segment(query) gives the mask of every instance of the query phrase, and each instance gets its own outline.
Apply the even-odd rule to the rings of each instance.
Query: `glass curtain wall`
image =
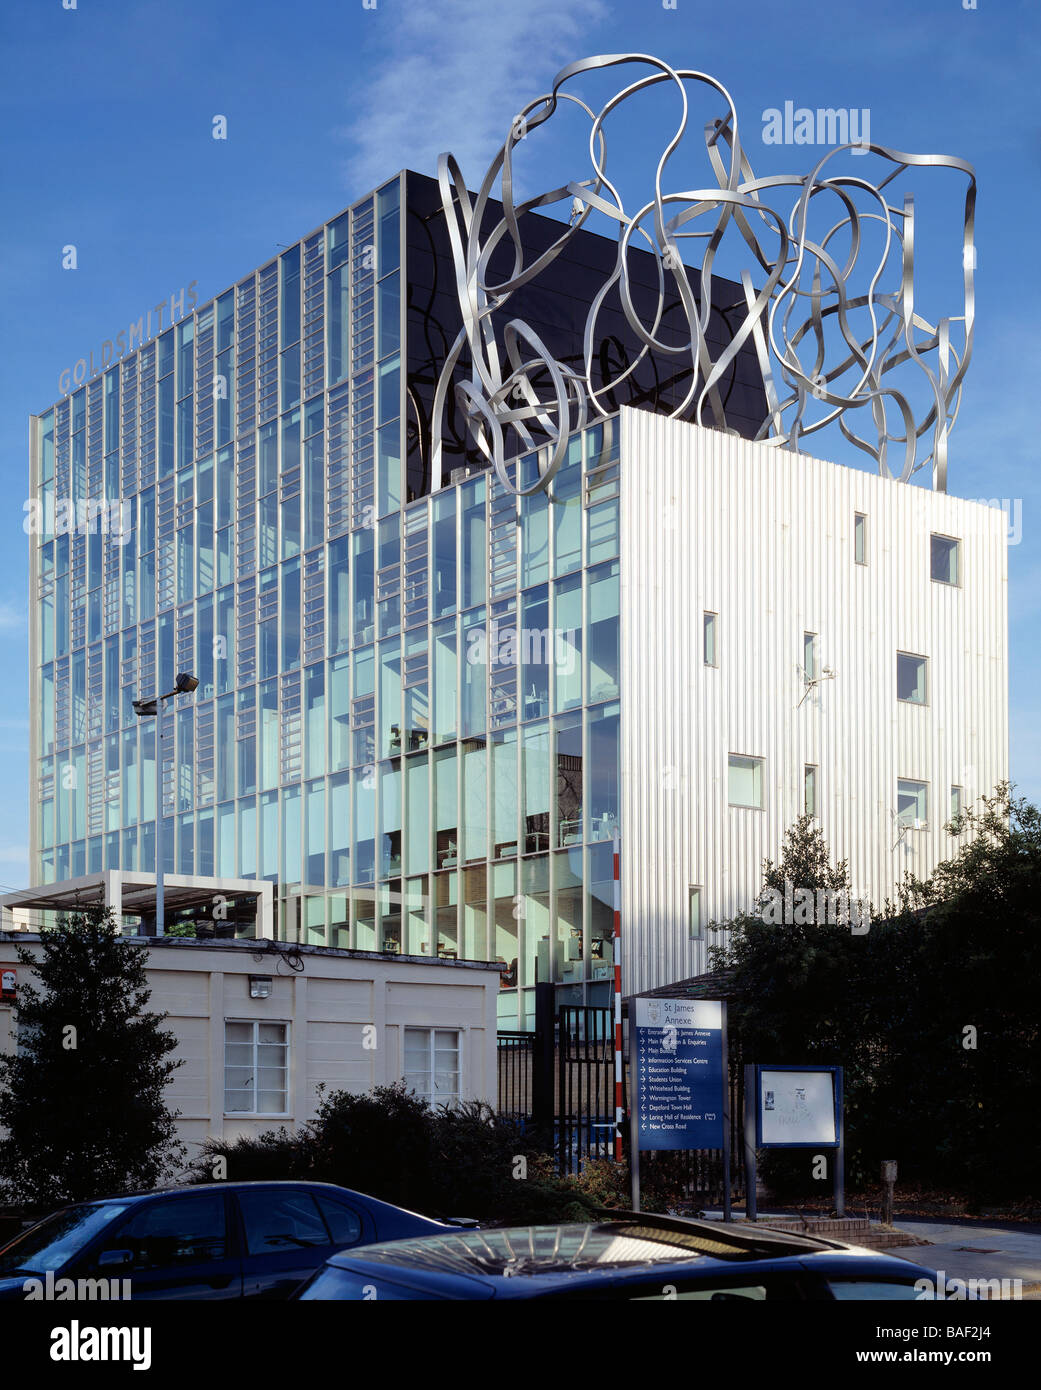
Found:
[[[135,717],[131,700],[169,687],[179,669],[199,676],[199,690],[172,702],[163,756],[164,840],[170,870],[277,882],[280,934],[308,942],[502,962],[504,1012],[524,1022],[535,982],[587,985],[605,968],[605,854],[618,817],[619,606],[616,427],[595,426],[573,438],[552,494],[517,499],[489,473],[410,499],[403,476],[405,400],[402,188],[395,179],[205,305],[170,309],[175,320],[33,422],[33,483],[42,512],[106,501],[125,519],[119,530],[55,525],[35,538],[34,617],[41,661],[34,678],[41,725],[35,799],[36,875],[45,883],[105,866],[134,870],[154,867],[156,762],[153,724]],[[534,457],[511,466],[530,482]]]

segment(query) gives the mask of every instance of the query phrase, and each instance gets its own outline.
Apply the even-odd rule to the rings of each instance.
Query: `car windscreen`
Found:
[[[126,1203],[76,1204],[57,1212],[14,1238],[0,1253],[0,1275],[21,1271],[34,1274],[60,1268],[116,1217],[126,1210]]]

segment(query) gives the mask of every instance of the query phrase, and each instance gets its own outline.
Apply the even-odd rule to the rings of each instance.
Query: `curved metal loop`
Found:
[[[473,197],[453,156],[439,156],[438,178],[449,234],[462,327],[443,365],[434,398],[431,447],[434,488],[441,486],[444,412],[453,393],[477,448],[509,492],[548,490],[565,456],[568,436],[592,414],[605,419],[616,407],[611,398],[650,355],[689,360],[690,386],[670,415],[728,427],[721,392],[738,352],[750,343],[763,376],[767,411],[754,437],[788,449],[837,421],[844,438],[873,458],[880,473],[906,481],[931,463],[934,488],[946,490],[948,444],[973,346],[975,172],[968,162],[953,156],[910,154],[866,141],[830,148],[807,174],[756,178],[739,140],[737,111],[726,87],[705,72],[676,68],[648,54],[590,56],[561,68],[549,92],[524,106]],[[500,344],[493,321],[516,291],[536,280],[594,215],[609,219],[619,247],[614,267],[590,301],[584,327],[582,372],[554,360],[535,330],[514,315],[505,323]],[[967,177],[962,245],[964,301],[962,313],[929,323],[915,308],[913,198],[891,203],[885,191],[899,174],[945,168]],[[631,214],[607,171],[606,119],[647,89],[664,83],[676,87],[679,115],[654,169],[653,197]],[[590,119],[588,154],[591,174],[517,203],[514,194],[514,151],[567,101]],[[757,292],[746,269],[740,275],[745,316],[714,354],[709,338],[714,263],[731,224],[766,277]],[[689,88],[701,85],[723,101],[724,113],[704,124],[705,150],[714,185],[664,192],[666,170],[688,131]],[[584,75],[635,63],[653,69],[617,91],[598,111],[564,87]],[[524,214],[571,199],[571,220],[552,243],[529,262],[523,238]],[[608,373],[600,328],[605,302],[613,292],[638,346],[636,353]],[[658,301],[639,312],[630,265],[636,239],[655,255]],[[524,490],[510,479],[506,458],[538,448],[540,476]],[[835,161],[851,150],[884,163],[878,181],[835,170]],[[514,251],[510,275],[494,284],[488,279],[492,253],[505,241]],[[910,383],[920,382],[929,407],[916,418],[907,386],[889,374],[908,366]],[[698,285],[679,254],[683,239],[704,242]],[[834,200],[839,220],[813,235],[810,216]],[[464,347],[470,349],[471,379],[452,386]],[[904,445],[900,469],[890,469],[889,445]],[[864,438],[853,430],[853,418],[872,420],[872,433]],[[490,203],[498,199],[503,215],[486,231]],[[787,214],[776,205],[786,189],[795,195]],[[667,342],[659,332],[668,309],[673,337]],[[958,349],[952,343],[952,324],[964,325]],[[900,420],[891,431],[886,409]]]

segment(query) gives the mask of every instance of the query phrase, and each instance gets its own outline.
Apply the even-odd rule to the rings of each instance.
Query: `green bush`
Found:
[[[577,1179],[558,1177],[553,1157],[537,1150],[518,1125],[498,1118],[487,1105],[471,1101],[453,1109],[433,1108],[399,1083],[362,1094],[320,1091],[315,1118],[292,1133],[283,1127],[233,1141],[209,1139],[192,1165],[193,1181],[209,1182],[222,1173],[230,1181],[296,1178],[332,1182],[434,1217],[471,1216],[486,1222],[556,1222],[593,1216],[607,1188],[593,1173]]]
[[[231,1140],[211,1139],[205,1142],[190,1168],[191,1180],[197,1183],[205,1183],[220,1179],[231,1181],[275,1180],[310,1177],[310,1159],[300,1136],[282,1127]]]

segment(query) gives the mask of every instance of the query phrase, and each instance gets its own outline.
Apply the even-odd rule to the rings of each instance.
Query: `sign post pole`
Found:
[[[837,1143],[834,1170],[834,1205],[837,1219],[843,1219],[845,1214],[844,1169],[844,1114],[843,1091],[843,1070],[840,1066],[835,1073],[834,1085],[835,1089],[836,1133]]]
[[[746,1220],[754,1223],[757,1219],[756,1121],[755,1109],[758,1103],[758,1089],[755,1064],[749,1064],[744,1066],[744,1141],[746,1196]]]
[[[723,1001],[721,1007],[721,1046],[723,1065],[723,1219],[727,1223],[732,1220],[731,1201],[731,1104],[727,1022],[727,1002]]]
[[[637,1071],[639,1067],[635,1010],[635,1001],[631,1001],[629,1031],[630,1091],[629,1095],[630,1115],[630,1163],[632,1211],[640,1212],[640,1085],[642,1079]]]
[[[614,1020],[615,1104],[615,1125],[614,1158],[617,1163],[623,1162],[623,1128],[624,1120],[623,1097],[623,1038],[621,972],[622,965],[621,948],[620,881],[620,837],[616,826],[613,836],[613,932]]]
[[[897,1160],[883,1160],[881,1167],[881,1173],[883,1184],[881,1215],[881,1223],[883,1227],[891,1227],[893,1222],[894,1186],[897,1176]]]

